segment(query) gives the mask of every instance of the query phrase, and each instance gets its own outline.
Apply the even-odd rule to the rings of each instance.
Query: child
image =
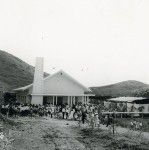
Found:
[[[90,124],[93,130],[94,126],[94,120],[95,122],[94,117],[95,116],[93,112],[91,115]]]
[[[99,121],[99,117],[98,113],[95,113],[95,126],[98,127],[99,130],[100,125]]]

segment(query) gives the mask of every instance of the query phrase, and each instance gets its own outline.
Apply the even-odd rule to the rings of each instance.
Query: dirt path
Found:
[[[148,150],[149,145],[148,138],[146,139],[142,138],[142,136],[149,137],[147,132],[145,136],[144,135],[145,133],[143,133],[139,138],[137,132],[132,133],[137,135],[133,136],[132,135],[129,130],[124,128],[118,127],[116,127],[116,130],[117,134],[113,135],[108,129],[108,128],[103,125],[101,125],[99,129],[97,128],[93,129],[91,128],[86,124],[79,127],[76,121],[61,120],[57,119],[52,119],[48,117],[42,118],[32,118],[26,117],[28,118],[21,118],[14,120],[18,122],[18,126],[14,126],[12,129],[12,126],[9,127],[5,127],[8,132],[8,128],[9,128],[9,134],[7,133],[7,138],[11,140],[10,147],[9,149],[7,148],[4,150],[106,150],[125,149],[127,150],[128,148],[133,150],[137,147],[138,150]],[[0,150],[3,150],[0,145]]]
[[[79,133],[75,132],[74,132],[73,128],[77,128],[78,127],[77,122],[71,121],[53,119],[46,117],[48,118],[39,119],[35,119],[23,118],[18,121],[22,123],[19,127],[18,127],[10,131],[11,138],[14,139],[12,145],[12,150],[90,150],[90,148],[88,147],[84,147],[86,146],[77,139],[79,138],[83,138]],[[102,150],[102,147],[99,147],[100,150]]]

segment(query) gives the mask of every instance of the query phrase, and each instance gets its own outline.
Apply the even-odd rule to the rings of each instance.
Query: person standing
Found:
[[[86,109],[84,105],[82,108],[82,121],[83,125],[85,122],[87,110]]]
[[[67,107],[66,110],[66,119],[68,119],[69,115],[69,107]]]
[[[93,112],[91,113],[90,124],[93,130],[94,126],[95,120],[94,121],[95,117],[95,116]]]
[[[53,118],[54,112],[55,107],[53,106],[51,106],[51,118]]]
[[[113,119],[111,115],[109,113],[107,116],[107,123],[106,127],[107,127],[113,123]]]
[[[95,126],[98,127],[99,130],[100,125],[99,116],[97,112],[95,114]]]
[[[63,120],[65,115],[66,110],[64,106],[62,109]]]
[[[78,119],[78,123],[80,128],[82,117],[82,111],[80,109],[77,113]]]

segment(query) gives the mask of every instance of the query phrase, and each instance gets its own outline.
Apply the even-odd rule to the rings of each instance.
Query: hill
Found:
[[[9,89],[11,89],[27,85],[33,82],[34,71],[34,67],[30,65],[18,58],[4,51],[1,51],[0,49],[0,85],[1,85],[0,87],[2,87],[8,90]],[[45,76],[49,75],[45,73]]]
[[[127,80],[129,81],[125,81],[110,85],[98,87],[90,87],[90,88],[96,95],[97,96],[115,97],[126,96],[145,96],[144,93],[145,91],[149,91],[149,85],[138,81],[132,80]],[[147,94],[146,95],[147,97]]]

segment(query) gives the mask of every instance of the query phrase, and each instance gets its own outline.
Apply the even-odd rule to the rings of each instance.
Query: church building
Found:
[[[41,104],[42,105],[52,103],[50,104],[57,105],[67,104],[70,106],[77,103],[78,102],[84,103],[88,103],[89,101],[89,97],[94,95],[91,90],[86,87],[80,83],[68,74],[62,70],[59,71],[45,78],[43,76],[43,58],[39,57],[36,59],[36,63],[34,76],[34,80],[33,84],[32,84],[19,88],[13,90],[15,91],[17,100],[21,103]]]

